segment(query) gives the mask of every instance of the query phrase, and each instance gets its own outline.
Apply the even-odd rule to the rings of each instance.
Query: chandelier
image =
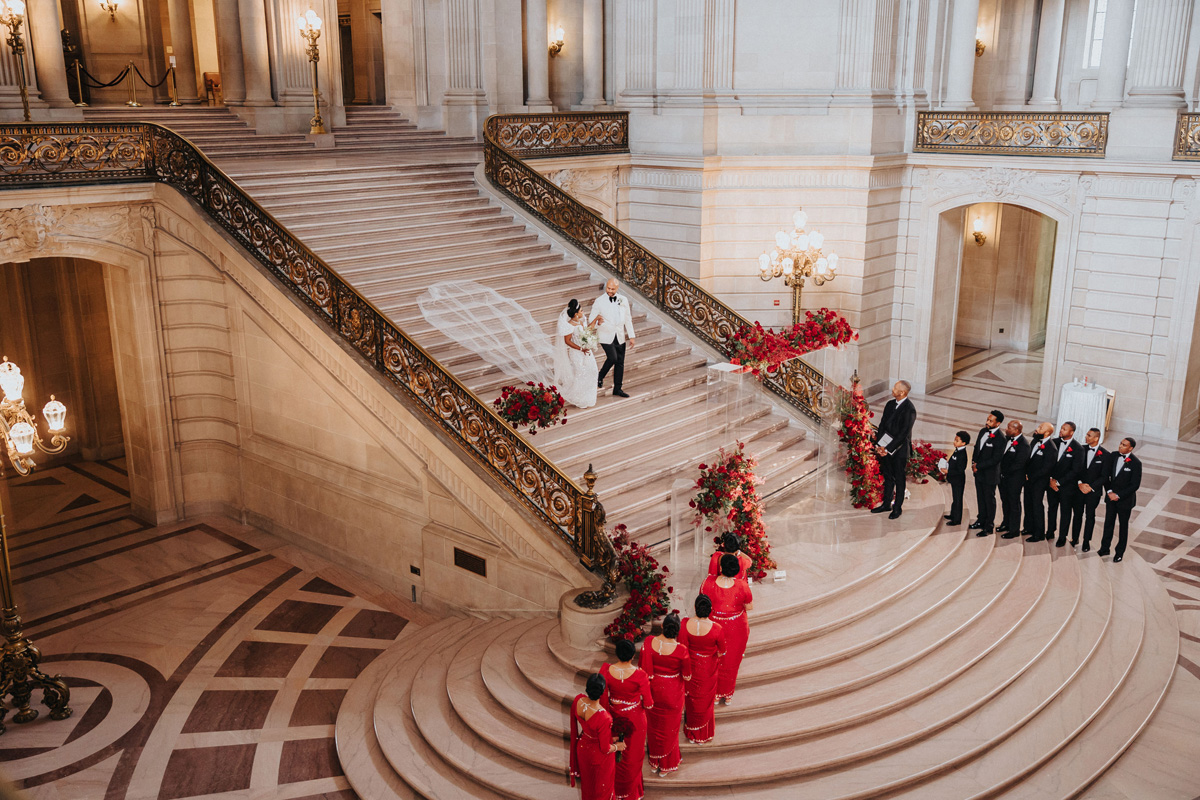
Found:
[[[37,718],[40,713],[29,706],[32,690],[40,688],[51,720],[63,720],[71,715],[69,688],[61,678],[48,676],[38,667],[43,655],[24,634],[14,596],[8,548],[7,521],[12,515],[7,484],[2,478],[2,462],[0,462],[0,634],[0,700],[9,696],[16,711],[12,721],[25,723]],[[37,466],[31,457],[36,450],[49,454],[61,453],[70,439],[63,434],[66,407],[52,396],[42,411],[47,431],[52,434],[49,447],[44,443],[35,426],[35,420],[26,409],[22,395],[25,380],[17,366],[4,357],[0,365],[0,389],[4,393],[0,405],[0,433],[3,437],[9,460],[19,474],[28,475]],[[3,718],[8,712],[0,708],[0,733],[4,732]]]
[[[775,246],[770,253],[764,252],[759,256],[760,279],[767,282],[774,278],[783,277],[785,285],[793,289],[793,325],[801,322],[800,298],[806,278],[811,277],[816,285],[820,286],[837,276],[838,255],[832,251],[826,256],[822,250],[824,236],[817,231],[806,232],[807,214],[802,210],[797,210],[793,216],[794,229],[790,231],[782,230],[775,234]]]

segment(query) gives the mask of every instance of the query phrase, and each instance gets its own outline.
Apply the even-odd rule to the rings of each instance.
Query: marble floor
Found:
[[[1200,798],[1200,765],[1194,755],[1200,751],[1200,438],[1200,434],[1185,441],[1158,441],[1139,436],[1138,454],[1145,466],[1139,502],[1131,520],[1131,548],[1150,564],[1173,600],[1180,627],[1179,656],[1171,690],[1148,730],[1086,796],[1108,800],[1119,798]],[[1043,360],[1041,351],[1016,352],[957,347],[954,383],[926,396],[912,395],[919,413],[914,435],[946,449],[956,430],[979,431],[991,407],[1003,410],[1008,416],[1022,419],[1027,433],[1037,424],[1038,388]],[[1107,432],[1105,445],[1115,445],[1125,434],[1116,428]],[[881,408],[886,396],[871,397],[873,406]],[[975,504],[969,490],[965,505],[972,510]],[[1103,507],[1098,511],[1097,530],[1103,517]]]
[[[124,460],[68,464],[11,481],[10,549],[17,597],[27,633],[44,653],[44,670],[64,676],[72,690],[72,717],[52,722],[44,713],[26,725],[11,724],[0,740],[0,773],[33,798],[138,798],[289,798],[354,799],[335,753],[334,724],[342,698],[358,674],[399,636],[431,621],[425,612],[260,531],[222,518],[200,518],[153,528],[131,517]]]

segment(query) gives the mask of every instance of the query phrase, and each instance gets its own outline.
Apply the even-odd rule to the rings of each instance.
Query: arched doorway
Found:
[[[1011,407],[1032,415],[1038,410],[1046,365],[1044,357],[1058,226],[1054,218],[1030,208],[1008,203],[986,202],[956,207],[939,214],[933,300],[930,317],[927,392],[937,391],[960,381],[978,389],[1004,392]]]

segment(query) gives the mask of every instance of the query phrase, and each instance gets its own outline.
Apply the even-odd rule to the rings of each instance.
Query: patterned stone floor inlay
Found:
[[[53,722],[43,715],[0,736],[0,773],[37,800],[84,799],[284,798],[354,800],[335,751],[334,727],[339,707],[354,678],[410,625],[432,622],[425,612],[351,574],[256,529],[221,518],[203,518],[154,528],[131,516],[124,461],[65,465],[12,481],[11,548],[18,602],[29,635],[44,653],[46,670],[63,675],[72,689],[72,718]]]

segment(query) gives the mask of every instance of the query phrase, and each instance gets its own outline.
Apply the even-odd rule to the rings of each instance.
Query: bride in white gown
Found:
[[[555,379],[559,392],[568,403],[580,408],[589,408],[597,403],[597,389],[598,367],[594,353],[582,343],[582,336],[585,329],[586,318],[578,301],[573,298],[558,318],[555,337]]]
[[[522,382],[530,381],[556,385],[566,402],[584,409],[596,405],[598,370],[595,357],[580,341],[586,319],[578,301],[572,300],[557,318],[555,331],[548,337],[529,312],[514,301],[479,283],[467,279],[435,283],[417,300],[424,318],[447,339],[469,350],[510,377]]]

